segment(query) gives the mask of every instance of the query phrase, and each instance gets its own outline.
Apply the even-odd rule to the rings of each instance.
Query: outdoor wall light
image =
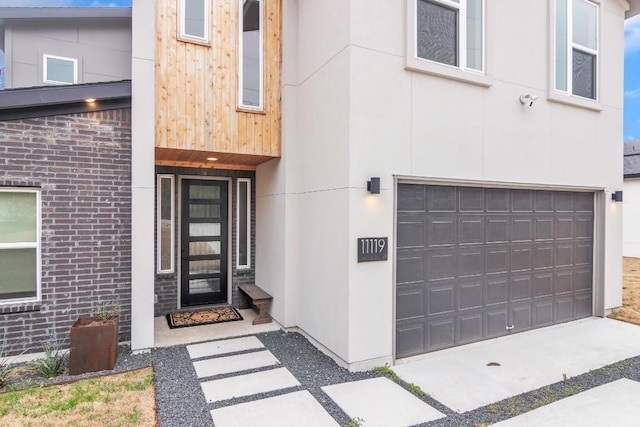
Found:
[[[380,192],[380,178],[378,177],[371,177],[369,182],[368,180],[367,185],[367,191],[372,194],[379,194]]]
[[[612,200],[613,201],[618,202],[622,202],[623,200],[623,191],[614,191],[616,192],[612,192],[611,196]]]
[[[521,95],[520,95],[519,99],[522,104],[528,106],[526,107],[530,107],[532,106],[534,102],[538,98],[536,95],[528,94],[530,93],[526,93]]]

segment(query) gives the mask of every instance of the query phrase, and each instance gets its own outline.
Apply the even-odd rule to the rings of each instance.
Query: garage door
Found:
[[[593,193],[426,185],[418,184],[399,184],[397,195],[396,317],[396,358],[404,357],[586,317],[592,315],[593,213]]]

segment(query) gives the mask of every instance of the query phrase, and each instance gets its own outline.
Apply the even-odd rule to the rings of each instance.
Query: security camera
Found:
[[[526,107],[531,107],[536,99],[538,98],[538,96],[527,93],[520,95],[519,99],[522,104],[528,106]]]

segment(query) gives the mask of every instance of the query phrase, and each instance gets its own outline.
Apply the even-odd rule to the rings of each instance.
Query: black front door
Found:
[[[181,306],[191,306],[227,302],[227,281],[228,211],[228,181],[182,179],[181,195]]]

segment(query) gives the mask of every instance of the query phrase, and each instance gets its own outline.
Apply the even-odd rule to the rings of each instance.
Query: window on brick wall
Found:
[[[40,294],[40,192],[36,189],[0,188],[0,302],[14,302],[28,300],[39,300]]]
[[[237,181],[237,231],[236,236],[237,246],[237,268],[251,268],[251,180],[247,178],[239,178]]]
[[[157,175],[157,273],[174,273],[174,267],[175,227],[174,224],[175,211],[174,192],[174,175]]]

